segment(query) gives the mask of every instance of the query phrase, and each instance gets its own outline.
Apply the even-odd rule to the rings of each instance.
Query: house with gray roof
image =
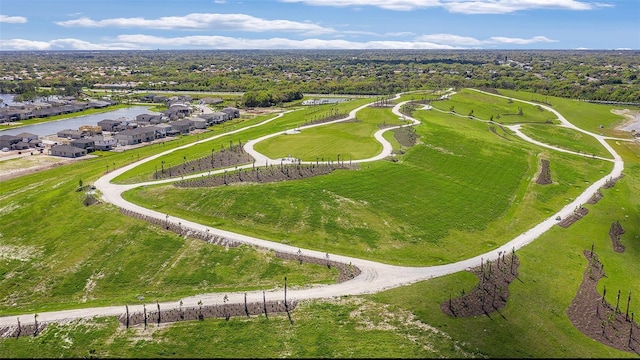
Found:
[[[229,119],[232,119],[237,118],[240,116],[239,111],[237,108],[229,107],[225,107],[227,108],[223,108],[221,111],[226,113],[229,115]]]
[[[195,128],[193,123],[191,120],[187,119],[182,119],[184,120],[179,120],[171,122],[172,130],[178,131],[179,133],[183,134],[187,134]]]
[[[59,156],[64,157],[75,158],[83,156],[87,154],[87,150],[79,148],[74,146],[68,145],[53,145],[50,150],[50,154],[53,156]]]
[[[57,136],[61,138],[65,138],[76,139],[82,138],[83,134],[80,130],[69,129],[65,129],[58,132],[57,131]]]
[[[20,141],[19,142],[12,145],[12,149],[15,150],[25,150],[30,148],[30,146],[28,142]]]
[[[61,108],[59,107],[51,107],[47,108],[42,108],[31,111],[34,116],[34,117],[43,118],[59,115],[63,113]]]
[[[102,135],[96,135],[89,138],[90,139],[94,142],[94,146],[95,150],[108,151],[112,150],[117,144],[117,142],[115,138],[110,136],[109,137]]]
[[[10,122],[29,119],[34,117],[32,110],[20,109],[12,107],[7,107],[5,108],[0,108],[0,122]]]
[[[105,119],[100,121],[99,122],[98,120],[97,125],[101,127],[103,131],[107,131],[112,132],[116,131],[116,127],[122,123],[122,121],[120,120]]]
[[[18,143],[22,141],[22,139],[16,136],[10,135],[0,135],[0,149],[5,148],[11,149],[13,145]]]
[[[139,144],[143,142],[148,142],[152,141],[156,139],[155,132],[155,127],[152,126],[148,127],[140,127],[133,129],[126,130],[116,133],[114,136],[118,144],[123,145],[132,145]]]
[[[204,113],[199,115],[199,117],[206,119],[210,125],[213,124],[219,124],[224,122],[228,120],[230,116],[225,112],[220,111],[216,112],[208,113],[204,114]]]
[[[216,98],[206,97],[201,99],[197,102],[200,104],[215,105],[223,103],[223,99],[219,98]]]
[[[21,132],[23,133],[16,134],[15,136],[20,138],[25,142],[29,142],[33,140],[37,140],[38,139],[38,135],[31,133],[25,132]]]
[[[205,119],[198,117],[192,117],[188,119],[191,120],[195,129],[206,129],[208,125],[208,121]]]
[[[158,121],[155,123],[159,123],[162,117],[162,114],[140,114],[136,116],[136,122],[138,123],[143,122],[152,123],[153,119],[154,120]]]
[[[71,145],[79,148],[87,150],[88,153],[94,151],[95,149],[95,141],[89,138],[79,138],[81,139],[76,139],[71,141]]]
[[[107,101],[98,100],[96,101],[92,101],[88,103],[88,107],[93,108],[103,108],[107,107],[111,105],[111,103]]]

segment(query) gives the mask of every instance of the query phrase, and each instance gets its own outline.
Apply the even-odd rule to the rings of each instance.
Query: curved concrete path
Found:
[[[547,107],[548,111],[555,113],[564,125],[596,137],[612,155],[614,164],[613,171],[594,183],[571,202],[550,217],[501,246],[483,254],[459,262],[436,266],[420,267],[397,266],[345,256],[329,254],[330,260],[355,265],[363,272],[352,280],[337,284],[312,286],[299,289],[287,289],[287,301],[373,293],[453,273],[477,266],[483,261],[498,259],[501,253],[519,249],[533,241],[557,223],[556,216],[564,218],[573,213],[574,209],[587,202],[591,197],[607,180],[620,176],[623,169],[622,159],[605,141],[603,137],[576,128],[554,110]],[[183,219],[176,218],[129,202],[123,199],[121,195],[124,191],[140,186],[173,182],[181,179],[169,179],[126,185],[121,185],[110,183],[115,177],[141,164],[155,159],[170,152],[270,122],[275,117],[261,123],[216,136],[160,153],[115,170],[98,179],[94,184],[102,194],[103,201],[147,216],[177,224],[193,230],[206,232],[244,243],[278,251],[295,254],[300,252],[304,255],[325,259],[328,253],[295,247],[210,227]],[[124,313],[124,305],[38,313],[38,322],[63,322],[80,318],[88,318],[96,316],[117,316]],[[223,304],[225,295],[228,303],[244,303],[245,293],[212,293],[188,297],[181,299],[183,307],[196,307],[201,300],[204,305]],[[247,302],[263,302],[263,293],[267,300],[285,300],[282,289],[274,289],[265,292],[261,291],[246,292]],[[390,155],[392,147],[383,137],[382,133],[402,126],[395,126],[375,132],[375,138],[384,145],[381,153],[368,159],[353,160],[359,162],[380,160]],[[253,145],[260,141],[287,132],[283,131],[246,142],[245,149],[256,158],[256,167],[262,162],[279,161],[284,159],[271,159],[253,150]],[[18,316],[22,324],[33,323],[34,313],[15,316],[0,317],[0,326],[16,325]],[[343,121],[354,118],[356,113],[370,104],[368,104],[351,111],[348,117],[339,120],[292,129],[286,131],[296,131]],[[404,126],[419,124],[418,120],[400,113],[402,102],[393,107],[393,113],[412,123]],[[162,309],[179,308],[179,301],[159,303]],[[143,312],[143,305],[129,305],[129,312]],[[202,177],[203,173],[183,177],[188,178]],[[560,151],[567,151],[544,144],[542,145]],[[586,156],[582,153],[570,152],[577,155]],[[522,134],[514,127],[515,134]],[[226,171],[222,169],[212,173]],[[148,303],[150,307],[156,303]],[[254,166],[250,164],[242,167]]]

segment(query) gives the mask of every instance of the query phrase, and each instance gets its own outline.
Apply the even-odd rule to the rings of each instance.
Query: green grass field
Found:
[[[612,141],[612,146],[625,158],[625,176],[594,205],[587,204],[590,213],[567,229],[555,227],[517,253],[521,262],[518,281],[511,283],[509,303],[497,315],[452,319],[439,310],[440,303],[475,285],[475,277],[463,272],[366,296],[303,302],[292,314],[293,324],[284,316],[218,319],[125,330],[113,318],[50,326],[40,336],[0,340],[0,357],[417,357],[608,357],[638,357],[597,343],[573,328],[565,311],[575,293],[587,264],[581,253],[593,245],[607,272],[597,289],[608,288],[606,300],[615,305],[617,292],[640,294],[640,267],[636,266],[640,250],[640,150],[637,144]],[[198,189],[180,189],[169,186],[149,186],[126,193],[127,198],[153,209],[206,224],[277,241],[396,264],[419,265],[448,263],[479,254],[509,240],[549,216],[611,170],[611,163],[539,148],[501,130],[491,131],[488,124],[435,111],[419,110],[413,114],[423,123],[415,128],[420,142],[394,161],[363,164],[360,169],[291,182]],[[0,254],[0,315],[88,306],[134,304],[140,294],[148,301],[175,299],[191,294],[274,288],[287,276],[293,286],[334,281],[338,274],[322,267],[283,261],[266,252],[247,247],[227,250],[184,238],[123,215],[109,204],[82,206],[83,194],[75,191],[79,180],[90,183],[104,173],[106,165],[118,167],[143,157],[198,139],[190,137],[121,154],[104,153],[95,158],[0,183]],[[580,125],[596,124],[611,107],[587,104],[596,109],[578,116],[571,113],[573,101],[552,98],[553,106],[568,119],[582,117]],[[474,109],[476,116],[492,112],[484,97],[474,98],[460,91],[454,107]],[[627,251],[614,253],[608,234],[610,224],[619,220],[626,232],[620,237]],[[367,133],[347,127],[367,118],[387,119],[384,110],[368,109],[362,120],[337,129],[354,138],[365,138]],[[552,185],[535,185],[541,157],[550,160]],[[253,138],[272,131],[257,128],[220,140],[220,144]],[[283,130],[306,121],[293,113],[271,127]],[[538,131],[535,137],[559,143],[573,134]],[[129,172],[123,181],[150,175],[153,164]],[[212,149],[204,146],[183,154],[207,156]],[[640,302],[634,295],[629,307],[637,312]],[[271,146],[284,149],[291,145],[275,142]],[[612,117],[605,130],[620,121]],[[312,142],[327,135],[319,130]],[[513,94],[523,99],[529,101],[530,94]],[[506,99],[495,111],[505,111]],[[523,108],[525,116],[536,107]]]
[[[606,106],[574,100],[565,99],[549,96],[547,101],[569,121],[582,129],[598,134],[609,136],[628,138],[630,137],[628,132],[623,132],[615,130],[616,127],[627,121],[622,117],[613,113],[612,110],[617,109],[624,109],[616,106]],[[531,93],[506,90],[500,89],[499,94],[506,96],[511,96],[528,101],[536,95]]]
[[[610,170],[612,164],[555,152],[549,152],[557,184],[545,187],[533,184],[539,163],[532,147],[516,139],[508,141],[492,133],[486,124],[434,111],[419,111],[414,115],[424,123],[415,128],[423,144],[410,149],[399,163],[383,162],[363,165],[359,171],[340,171],[333,174],[305,180],[271,184],[232,186],[207,189],[177,189],[170,185],[139,188],[124,194],[127,199],[162,212],[233,231],[299,246],[405,265],[429,265],[452,262],[476,255],[504,243],[550,215],[591,183]],[[346,133],[350,126],[359,129],[360,122],[328,125]],[[292,145],[287,135],[283,135],[284,142],[296,150],[300,145]],[[315,132],[319,139],[324,139],[327,133]],[[311,144],[308,156],[315,159]],[[308,140],[312,144],[323,142]]]
[[[545,124],[524,124],[520,130],[526,135],[536,140],[545,142],[550,145],[556,146],[564,149],[605,158],[612,159],[611,154],[593,137],[572,129],[563,127]]]
[[[524,123],[537,123],[552,122],[556,120],[556,116],[540,107],[482,93],[467,89],[463,89],[447,100],[433,102],[431,105],[438,109],[448,111],[452,110],[456,113],[463,116],[468,116],[472,115],[477,118],[484,120],[493,120],[496,122],[505,124]],[[520,116],[520,109],[522,112]]]
[[[390,109],[370,108],[365,108],[358,113],[357,120],[306,129],[297,134],[289,134],[273,137],[259,143],[255,146],[256,150],[271,158],[282,158],[290,155],[303,161],[318,161],[337,160],[337,154],[341,155],[342,160],[367,158],[375,156],[382,150],[382,146],[373,138],[373,134],[381,128],[387,126],[402,125],[408,123],[392,113]]]

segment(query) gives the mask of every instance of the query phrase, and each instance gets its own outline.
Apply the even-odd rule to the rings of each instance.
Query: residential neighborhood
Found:
[[[219,111],[204,112],[192,104],[193,100],[188,96],[176,96],[168,98],[164,96],[148,96],[141,99],[145,101],[166,103],[168,108],[160,113],[147,113],[138,115],[134,118],[105,119],[98,121],[96,125],[86,125],[62,130],[43,138],[27,132],[14,135],[0,135],[0,150],[5,151],[17,150],[19,152],[28,151],[55,156],[73,158],[81,157],[95,151],[122,151],[129,147],[139,146],[159,140],[167,140],[179,135],[184,135],[196,130],[204,130],[213,125],[222,123],[240,116],[239,109],[227,106]],[[54,101],[5,107],[0,109],[0,122],[12,122],[37,117],[41,110],[46,109],[49,116],[73,109],[78,111],[97,106],[110,106],[111,102],[79,102],[70,97],[64,99],[65,104],[54,106],[53,103],[62,104]],[[221,104],[220,98],[197,102],[200,109],[207,104]]]
[[[89,109],[98,109],[107,107],[116,104],[111,100],[81,101],[77,101],[75,97],[68,96],[57,99],[52,99],[39,102],[27,103],[16,105],[0,107],[0,123],[31,119],[36,118],[44,118],[83,111]]]

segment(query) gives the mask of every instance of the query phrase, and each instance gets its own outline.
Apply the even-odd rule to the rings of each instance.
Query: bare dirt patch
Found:
[[[34,173],[63,165],[72,162],[90,158],[93,157],[88,155],[81,158],[66,158],[34,153],[34,155],[26,155],[18,157],[0,157],[0,181],[12,179],[21,176]]]
[[[621,125],[616,127],[614,130],[630,132],[636,136],[640,136],[640,110],[636,110],[624,109],[620,110],[614,109],[612,113],[625,117],[625,122]]]
[[[14,260],[23,261],[28,261],[34,258],[38,257],[42,255],[42,250],[32,246],[26,246],[4,245],[0,245],[0,259]]]

